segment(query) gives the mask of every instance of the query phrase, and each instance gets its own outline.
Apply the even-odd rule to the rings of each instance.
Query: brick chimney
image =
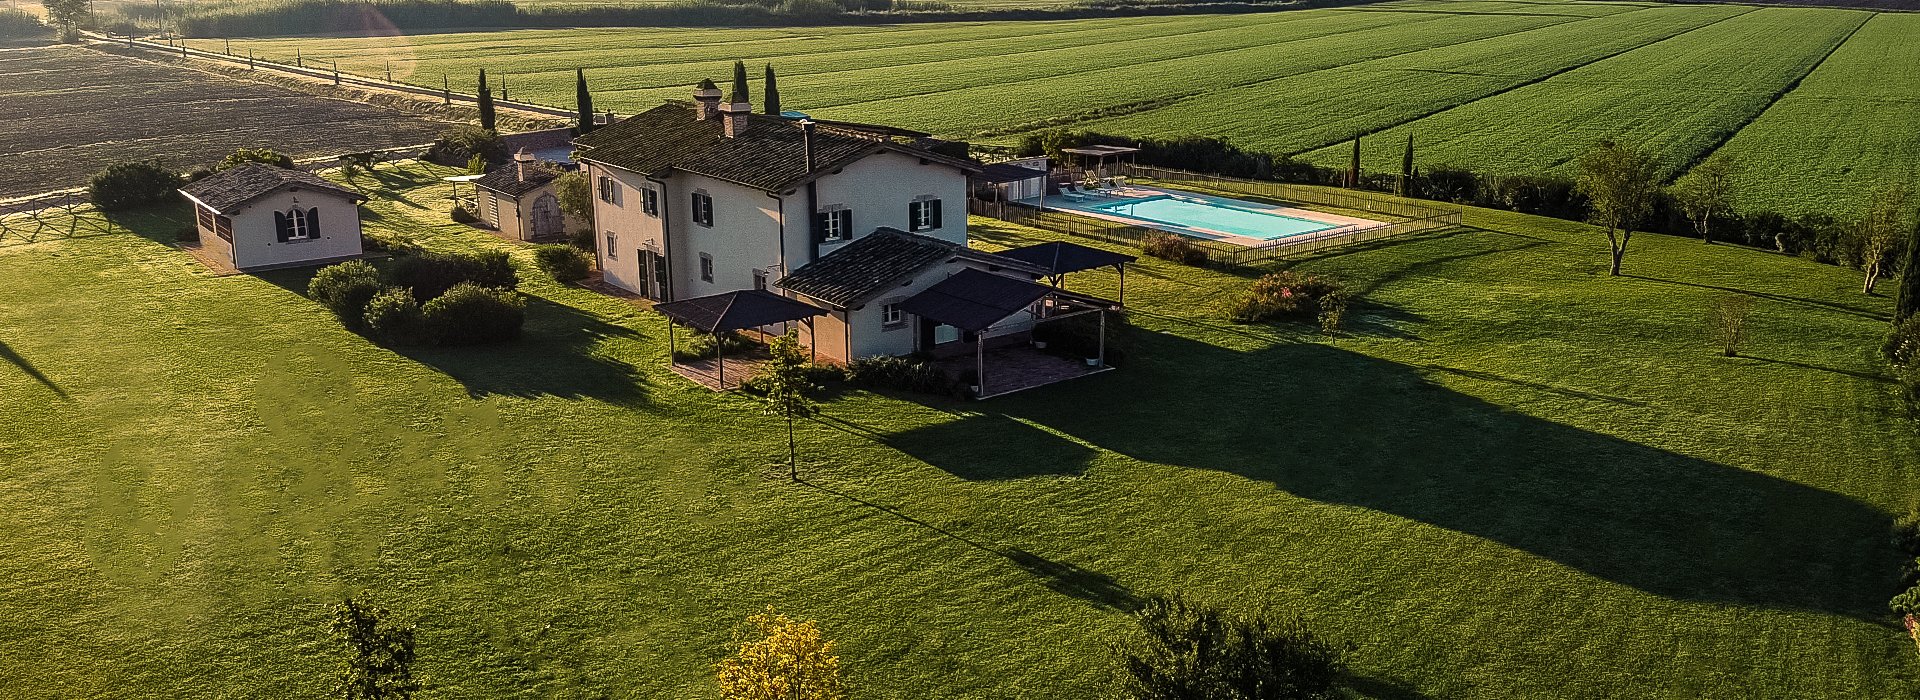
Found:
[[[523,182],[528,179],[530,168],[536,163],[536,157],[523,147],[513,157],[516,169],[516,180]]]
[[[736,61],[733,89],[726,104],[720,107],[724,121],[724,133],[727,138],[734,138],[745,132],[748,126],[752,107],[748,90],[744,63]]]
[[[715,118],[719,115],[719,106],[722,93],[714,82],[709,79],[704,79],[696,88],[694,95],[697,104],[696,119],[703,121]]]
[[[797,124],[802,133],[803,156],[805,168],[805,172],[811,174],[815,168],[815,160],[813,150],[813,137],[815,130],[815,123],[810,119],[800,119]]]

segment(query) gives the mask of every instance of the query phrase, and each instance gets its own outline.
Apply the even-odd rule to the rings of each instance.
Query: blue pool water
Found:
[[[1270,240],[1338,228],[1339,224],[1309,220],[1202,200],[1164,195],[1094,205],[1089,208],[1105,213],[1180,227],[1209,230],[1257,239]]]

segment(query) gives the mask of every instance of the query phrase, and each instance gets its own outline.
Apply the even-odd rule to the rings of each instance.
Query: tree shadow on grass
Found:
[[[1811,610],[1874,619],[1881,614],[1898,558],[1886,539],[1887,515],[1852,498],[1763,474],[1673,453],[1518,413],[1428,382],[1419,369],[1317,344],[1281,344],[1243,353],[1169,335],[1143,334],[1132,365],[1101,380],[1070,384],[1002,399],[995,408],[1095,446],[1150,462],[1232,472],[1317,501],[1360,506],[1497,542],[1639,590],[1679,600]],[[953,428],[941,434],[946,441],[992,443],[998,435]],[[904,445],[916,456],[941,447],[931,442]]]
[[[997,480],[1049,475],[1068,476],[1081,474],[1096,454],[1094,450],[1002,415],[973,413],[957,414],[958,418],[900,432],[885,433],[827,414],[818,414],[819,422],[829,427],[879,442],[959,477],[971,480]]]
[[[1144,601],[1133,591],[1110,576],[1069,563],[1060,562],[1016,547],[999,547],[985,544],[907,514],[896,508],[880,504],[803,479],[802,484],[861,506],[889,514],[902,521],[931,531],[965,545],[1005,558],[1008,562],[1039,579],[1044,586],[1059,593],[1105,608],[1128,612],[1137,611]]]
[[[1623,274],[1622,277],[1650,282],[1713,290],[1746,295],[1778,302],[1811,307],[1822,310],[1835,311],[1871,320],[1888,321],[1892,318],[1887,314],[1864,309],[1843,303],[1727,287],[1629,274]]]
[[[65,390],[41,372],[37,367],[20,355],[5,342],[0,341],[0,359],[4,359],[63,400],[69,400],[69,396]]]

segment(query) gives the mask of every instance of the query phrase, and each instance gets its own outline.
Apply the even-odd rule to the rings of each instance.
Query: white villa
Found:
[[[968,176],[982,167],[925,134],[887,127],[755,114],[742,79],[737,77],[727,102],[710,79],[697,86],[693,102],[670,102],[577,138],[578,159],[596,190],[597,259],[606,283],[659,302],[700,302],[710,320],[732,315],[763,321],[770,316],[744,314],[734,303],[745,296],[762,300],[770,313],[783,313],[777,295],[813,306],[783,305],[817,317],[803,325],[800,338],[820,356],[844,361],[874,355],[932,352],[950,344],[974,350],[979,338],[1019,332],[1050,312],[1062,291],[1035,281],[1056,274],[1044,265],[970,249],[967,244]]]
[[[358,257],[363,254],[358,204],[366,197],[305,171],[258,164],[245,164],[208,176],[179,190],[194,205],[201,256],[242,271],[324,264]]]

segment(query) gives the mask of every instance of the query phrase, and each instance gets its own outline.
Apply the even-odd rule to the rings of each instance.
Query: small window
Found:
[[[617,198],[618,190],[616,181],[610,177],[603,176],[598,179],[599,185],[599,195],[601,200],[611,204],[618,205]]]
[[[295,205],[278,217],[283,222],[281,241],[310,240],[316,236],[318,221],[318,214],[317,210],[302,207]]]
[[[941,228],[940,206],[941,202],[937,199],[925,199],[909,203],[909,231],[922,231]]]
[[[851,217],[851,211],[845,208],[817,213],[817,225],[819,229],[819,240],[823,242],[844,241],[850,237],[852,228]]]
[[[617,243],[616,236],[611,233],[606,233],[606,244],[603,252],[606,258],[610,260],[617,259]]]
[[[753,278],[754,289],[759,290],[766,290],[768,286],[769,272],[760,268],[753,271]]]
[[[901,325],[905,323],[904,313],[898,304],[886,304],[881,307],[882,324],[886,326],[894,326]]]
[[[641,190],[643,214],[654,216],[658,216],[659,212],[658,199],[658,192],[650,188]]]
[[[695,224],[709,227],[713,225],[713,200],[709,194],[697,192],[692,194],[692,216]]]
[[[709,254],[703,253],[700,256],[700,273],[702,281],[707,282],[714,282],[714,265],[712,257]]]

